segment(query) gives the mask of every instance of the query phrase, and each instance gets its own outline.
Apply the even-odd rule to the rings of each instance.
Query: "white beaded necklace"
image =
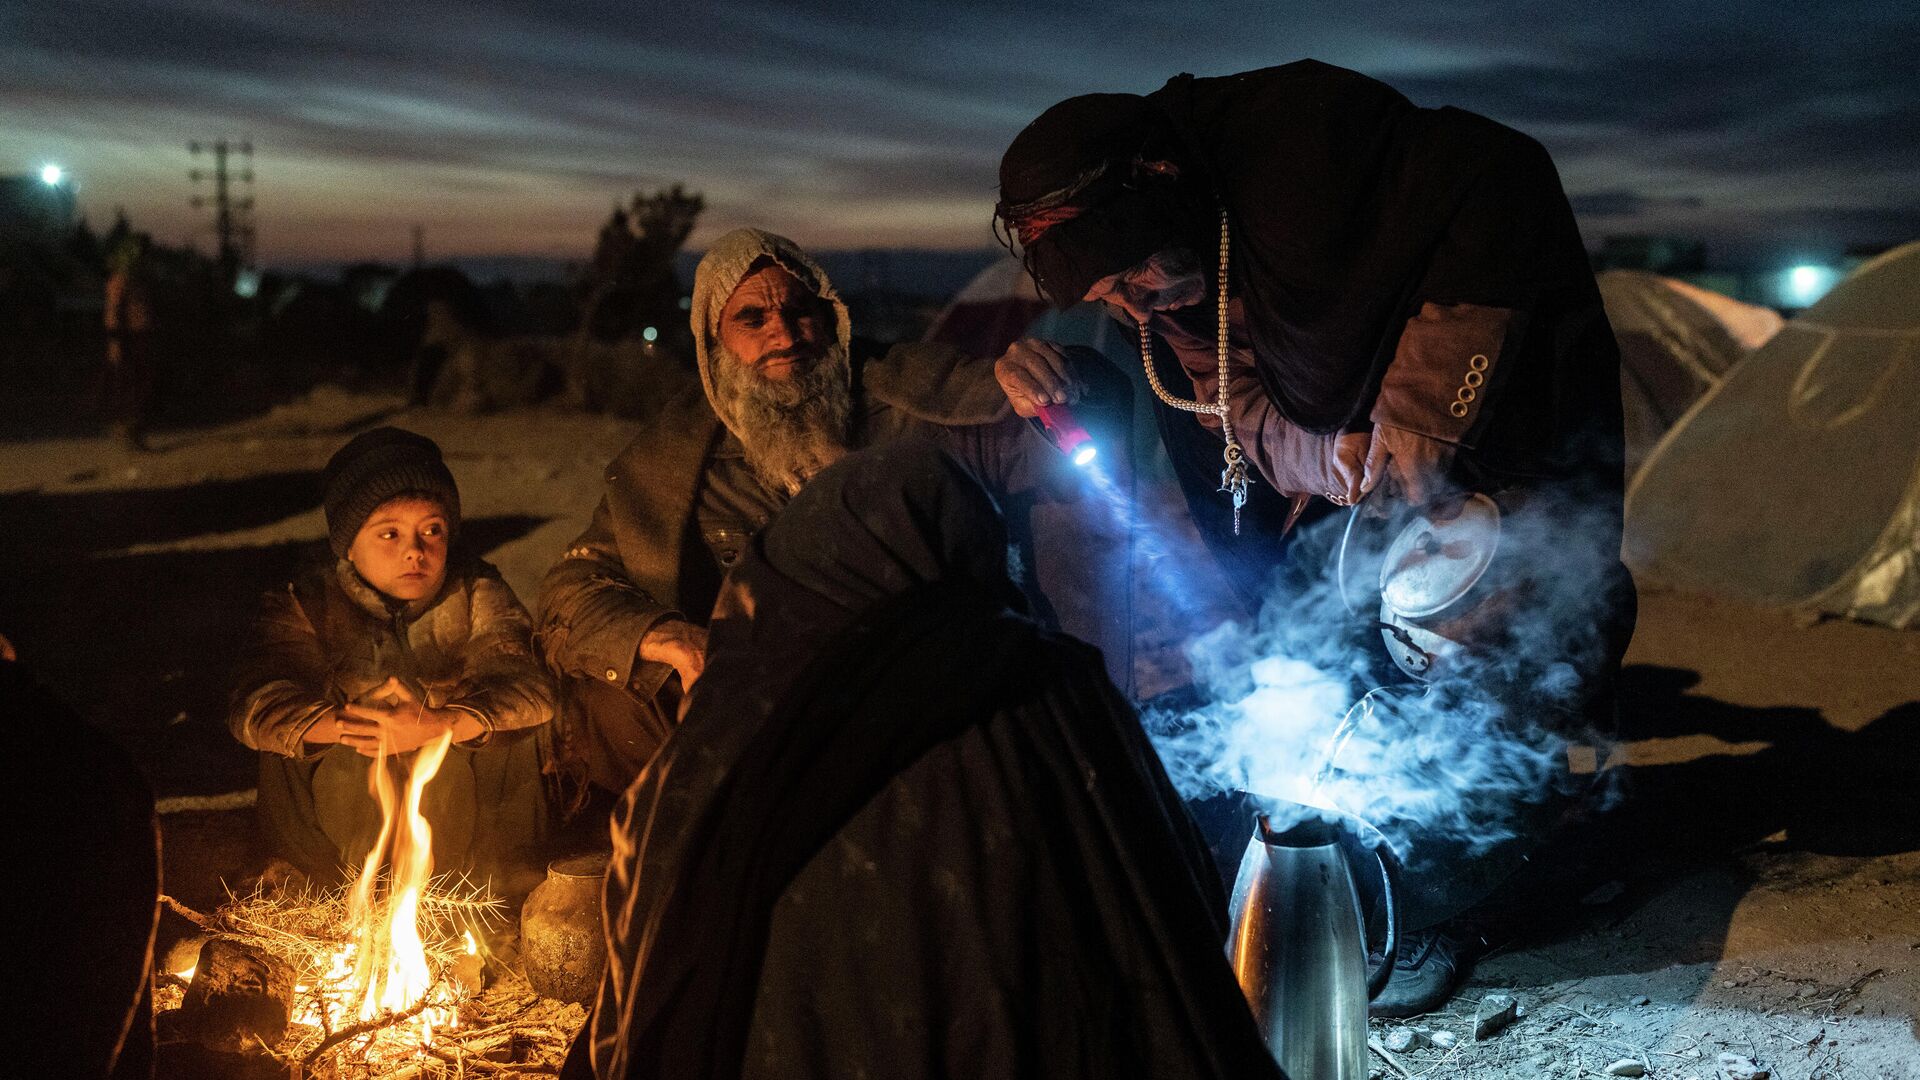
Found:
[[[1249,477],[1242,448],[1235,436],[1228,412],[1229,307],[1228,288],[1230,237],[1227,211],[1223,207],[1220,211],[1220,230],[1217,287],[1217,343],[1218,373],[1216,403],[1210,404],[1174,397],[1163,386],[1155,369],[1150,332],[1145,322],[1139,323],[1140,351],[1149,385],[1161,402],[1175,409],[1219,417],[1225,442],[1224,461],[1220,491],[1229,493],[1232,502],[1234,534],[1239,535],[1241,510],[1248,498]]]

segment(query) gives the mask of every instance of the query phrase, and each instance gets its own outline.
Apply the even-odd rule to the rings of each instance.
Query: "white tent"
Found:
[[[1773,336],[1784,323],[1774,310],[1743,303],[1683,282],[1644,271],[1610,270],[1596,276],[1606,311],[1620,348],[1627,467],[1631,476],[1659,440],[1699,397],[1715,386],[1732,366]]]
[[[1626,557],[1637,573],[1654,581],[1785,607],[1844,615],[1897,627],[1920,626],[1920,243],[1906,245],[1867,263],[1737,366],[1699,400],[1655,448],[1629,488]]]
[[[974,356],[998,357],[1047,306],[1020,260],[1009,254],[983,269],[953,297],[924,333],[923,340],[950,344]]]

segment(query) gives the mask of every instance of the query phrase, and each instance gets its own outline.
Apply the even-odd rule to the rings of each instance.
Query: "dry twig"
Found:
[[[414,1005],[403,1011],[383,1014],[372,1019],[344,1028],[325,1038],[301,1059],[302,1068],[310,1070],[316,1061],[339,1044],[358,1036],[373,1033],[390,1026],[410,1019],[422,1012],[430,1004],[431,996],[431,991]]]
[[[164,896],[167,906],[205,931],[233,938],[281,959],[294,969],[302,1003],[311,1001],[317,1025],[295,1023],[273,1056],[298,1075],[328,1078],[482,1076],[555,1073],[585,1016],[583,1008],[539,998],[519,972],[493,966],[490,986],[476,996],[461,998],[442,981],[416,1007],[345,1027],[354,1017],[324,978],[351,937],[348,891],[272,892],[257,889],[244,895],[231,893],[217,912],[205,915]],[[431,969],[439,973],[468,951],[466,933],[484,943],[488,928],[500,922],[503,906],[480,885],[463,878],[441,878],[432,883],[419,900],[420,929]],[[342,1045],[419,1015],[426,1007],[458,1009],[460,1027],[436,1028],[433,1048],[384,1048],[364,1062],[355,1055],[371,1053],[379,1035],[351,1055],[342,1052]],[[510,1044],[518,1061],[509,1065],[477,1056]],[[172,995],[180,991],[158,977],[155,982]]]
[[[197,911],[181,903],[169,895],[160,894],[159,900],[174,912],[205,930],[212,932],[216,932],[220,929],[216,920]]]

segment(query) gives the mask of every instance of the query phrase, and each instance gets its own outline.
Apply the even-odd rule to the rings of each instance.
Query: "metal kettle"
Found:
[[[1230,906],[1229,960],[1270,1051],[1288,1076],[1322,1080],[1366,1080],[1368,1002],[1383,989],[1392,972],[1397,950],[1399,863],[1383,835],[1354,818],[1308,810],[1304,819],[1276,833],[1267,814],[1259,815],[1238,872]],[[1375,971],[1368,973],[1365,923],[1350,863],[1355,848],[1378,861],[1385,915],[1383,958]]]

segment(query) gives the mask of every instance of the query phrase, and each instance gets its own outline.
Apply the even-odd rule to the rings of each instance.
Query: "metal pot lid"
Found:
[[[1442,521],[1421,513],[1404,528],[1389,547],[1381,570],[1381,592],[1384,603],[1403,618],[1416,619],[1439,613],[1469,592],[1485,573],[1499,547],[1500,513],[1496,503],[1488,496],[1478,493],[1468,496],[1455,517]]]

